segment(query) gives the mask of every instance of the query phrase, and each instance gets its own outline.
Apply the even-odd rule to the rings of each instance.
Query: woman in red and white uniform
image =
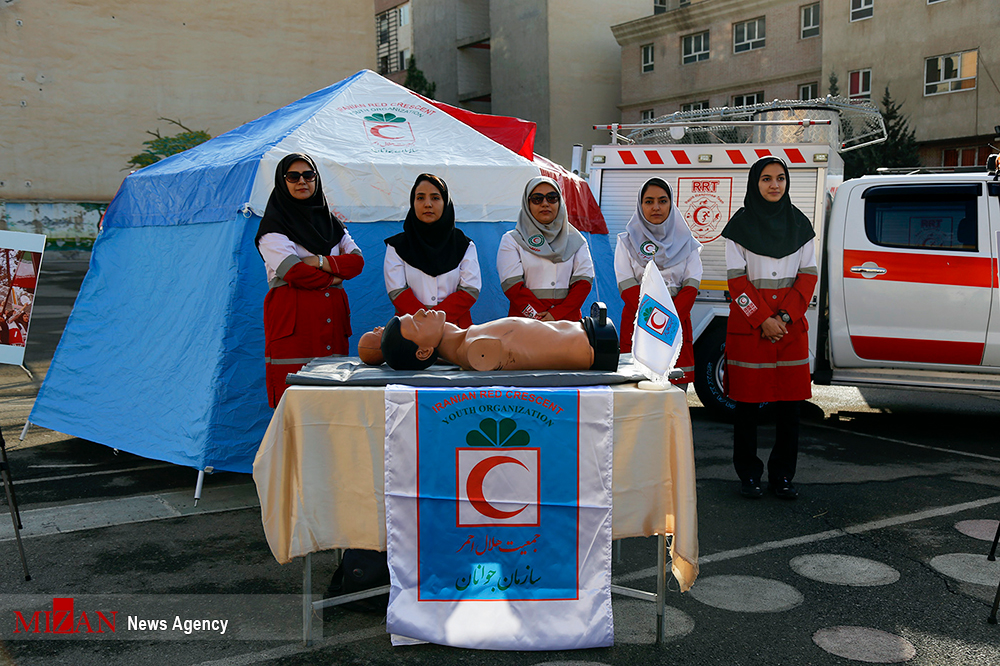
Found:
[[[623,232],[618,235],[614,263],[617,282],[624,304],[620,329],[621,353],[631,352],[633,329],[637,310],[643,272],[650,261],[655,263],[671,295],[681,323],[683,343],[676,364],[677,369],[683,370],[685,376],[671,381],[677,385],[693,382],[694,362],[690,313],[699,289],[703,270],[700,258],[701,246],[672,202],[672,193],[667,183],[658,177],[647,181],[640,190],[636,209]]]
[[[455,211],[445,182],[433,174],[420,174],[410,192],[410,207],[403,224],[403,232],[385,240],[384,278],[387,291],[397,315],[414,314],[420,309],[445,311],[449,322],[461,327],[472,326],[470,309],[478,298],[482,284],[477,252],[474,244],[455,224]]]
[[[729,397],[736,402],[734,430],[734,465],[741,482],[741,494],[754,499],[762,494],[760,484],[764,466],[756,454],[759,402],[775,403],[776,441],[767,463],[770,489],[781,499],[796,499],[797,491],[792,483],[796,468],[800,403],[811,396],[806,311],[818,279],[814,241],[815,233],[808,218],[792,205],[788,192],[788,169],[780,159],[766,156],[751,166],[744,206],[733,216],[722,233],[725,238],[729,290],[731,297],[726,343],[727,362],[725,379]]]
[[[582,234],[570,224],[557,182],[547,177],[534,177],[527,183],[522,200],[522,207],[516,227],[502,237],[498,248],[497,267],[503,291],[510,301],[509,316],[525,317],[548,321],[559,320],[576,321],[581,319],[581,306],[592,288],[595,272],[588,244]]]
[[[351,331],[348,299],[341,283],[360,274],[364,261],[360,251],[341,222],[332,215],[323,195],[321,181],[313,159],[303,154],[293,153],[280,160],[275,175],[275,186],[270,196],[256,236],[257,247],[266,265],[269,290],[264,302],[266,385],[270,407],[275,407],[286,388],[286,375],[297,371],[312,358],[333,355],[346,355]]]

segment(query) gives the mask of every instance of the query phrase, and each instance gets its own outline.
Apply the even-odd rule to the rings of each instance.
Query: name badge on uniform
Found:
[[[736,302],[746,316],[751,316],[757,311],[757,307],[746,293],[744,293],[737,297]]]

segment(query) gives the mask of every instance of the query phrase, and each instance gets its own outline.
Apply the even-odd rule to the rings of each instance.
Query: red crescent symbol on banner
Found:
[[[484,497],[483,484],[485,477],[494,467],[507,463],[517,464],[528,469],[521,461],[509,456],[496,456],[480,461],[471,471],[467,480],[467,493],[469,501],[478,512],[488,517],[496,519],[507,519],[517,515],[527,507],[527,504],[514,511],[501,511],[489,503]]]
[[[391,125],[386,124],[384,125],[375,125],[370,128],[370,133],[382,139],[394,140],[403,139],[406,133],[401,133],[395,136],[387,136],[381,133],[382,130],[387,129],[399,129]]]
[[[663,313],[655,309],[650,318],[649,323],[652,328],[657,329],[662,329],[667,323],[665,317],[662,322],[657,322],[656,319],[657,315],[662,315]]]

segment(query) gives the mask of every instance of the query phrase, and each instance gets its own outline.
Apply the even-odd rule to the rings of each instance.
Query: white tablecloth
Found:
[[[261,504],[263,528],[274,557],[282,564],[309,553],[336,548],[386,549],[384,501],[384,389],[380,387],[327,387],[293,386],[288,388],[276,409],[255,460],[253,474]],[[685,396],[680,390],[646,391],[630,384],[614,386],[613,539],[672,533],[671,566],[683,592],[689,588],[698,574],[698,552],[695,474],[690,419]]]

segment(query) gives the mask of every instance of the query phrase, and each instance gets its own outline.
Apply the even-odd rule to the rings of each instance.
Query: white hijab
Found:
[[[522,197],[522,207],[515,229],[514,239],[521,246],[534,255],[548,260],[554,263],[562,263],[570,260],[586,242],[581,233],[569,224],[566,211],[566,203],[557,182],[550,178],[539,176],[528,181]],[[541,224],[530,213],[528,198],[532,191],[543,182],[551,185],[560,195],[559,207],[556,218],[549,224]]]
[[[630,253],[637,262],[643,266],[652,259],[661,272],[675,265],[686,261],[692,252],[700,253],[702,246],[695,238],[676,207],[669,185],[660,178],[651,178],[640,189],[636,209],[625,228],[627,234],[626,245]],[[671,209],[667,218],[660,224],[651,224],[642,214],[642,204],[643,192],[650,184],[664,188],[671,201]]]

